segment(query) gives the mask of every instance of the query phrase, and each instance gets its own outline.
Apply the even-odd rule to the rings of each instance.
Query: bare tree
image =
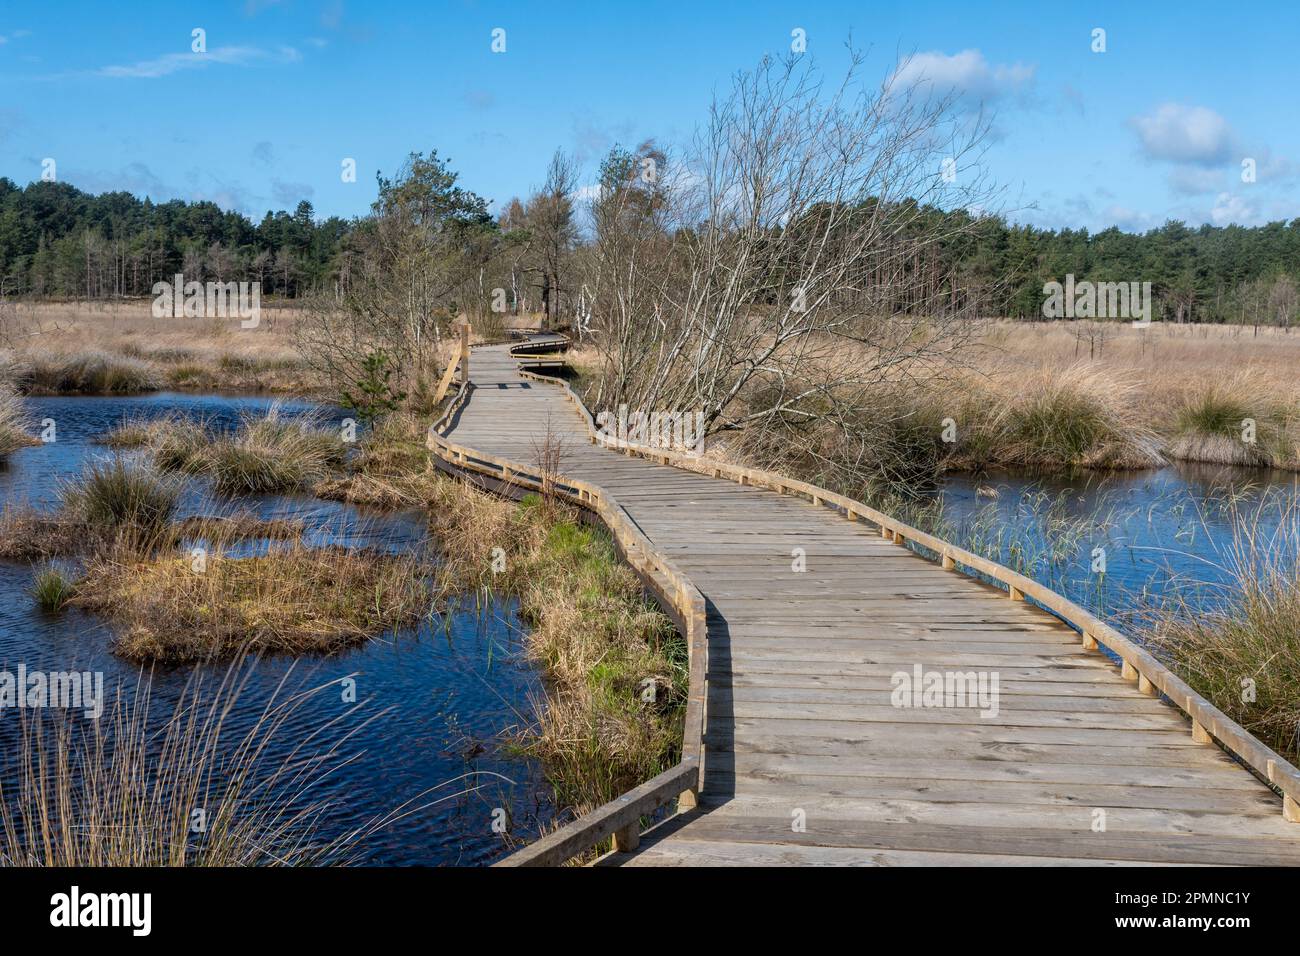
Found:
[[[1297,306],[1300,301],[1296,284],[1290,276],[1283,273],[1278,275],[1269,292],[1268,303],[1270,310],[1273,314],[1278,325],[1289,331],[1291,321],[1297,310]]]
[[[977,166],[988,119],[959,109],[955,98],[907,75],[905,62],[874,90],[859,84],[863,58],[855,52],[843,82],[828,89],[806,58],[764,59],[754,71],[737,75],[729,95],[714,101],[707,122],[679,162],[647,143],[635,155],[615,150],[605,162],[592,212],[593,242],[585,257],[585,284],[590,290],[603,366],[595,403],[627,403],[649,410],[702,412],[707,433],[745,430],[762,441],[778,435],[818,457],[826,429],[839,433],[841,455],[868,440],[861,414],[882,382],[943,364],[972,329],[978,301],[964,286],[944,249],[974,230],[991,195]]]
[[[314,296],[296,327],[299,346],[312,364],[340,386],[350,387],[382,371],[394,375],[393,390],[420,398],[431,391],[430,383],[437,380],[440,343],[462,306],[483,301],[483,266],[491,257],[496,234],[484,200],[457,185],[457,177],[435,153],[411,155],[392,180],[379,176],[379,195],[368,218],[359,223],[344,254],[346,266],[334,290]]]
[[[557,149],[549,165],[545,182],[539,192],[530,199],[525,210],[525,217],[530,238],[529,248],[535,255],[535,270],[540,276],[540,297],[547,324],[553,324],[560,312],[562,294],[568,291],[565,282],[568,261],[577,239],[577,228],[574,211],[573,195],[577,182],[577,168],[573,160],[562,151]]]

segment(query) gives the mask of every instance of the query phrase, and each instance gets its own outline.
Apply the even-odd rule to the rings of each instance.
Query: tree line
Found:
[[[884,284],[907,295],[881,304],[890,312],[969,312],[1031,320],[1041,318],[1045,284],[1072,274],[1079,282],[1151,282],[1159,320],[1288,325],[1300,318],[1300,219],[1255,227],[1203,225],[1195,229],[1175,220],[1141,234],[1118,230],[1042,229],[903,199],[911,208],[898,221],[897,239],[911,248],[911,261],[860,262],[859,291]],[[154,283],[180,273],[200,281],[259,281],[264,295],[296,298],[348,283],[364,271],[358,260],[375,252],[373,236],[383,210],[358,219],[316,218],[311,202],[301,201],[293,211],[268,211],[259,223],[207,201],[152,202],[122,191],[93,195],[65,183],[33,182],[23,189],[0,177],[0,294],[98,299],[149,295]],[[575,275],[594,244],[591,226],[583,223],[575,196],[579,173],[572,160],[557,152],[543,185],[530,197],[509,199],[494,219],[479,196],[454,186],[474,209],[473,222],[459,224],[462,243],[455,251],[477,281],[460,276],[444,291],[456,309],[474,314],[540,312],[551,322],[587,307]],[[632,151],[616,147],[601,165],[603,181],[617,164],[633,180],[643,174],[646,160],[665,168],[666,156],[651,143]],[[432,224],[439,215],[462,217],[457,197],[442,197],[443,207],[422,210]],[[433,152],[427,160],[442,178],[457,178]],[[892,271],[906,272],[912,280],[900,287]]]
[[[318,220],[310,201],[301,201],[293,212],[270,212],[256,225],[240,213],[223,210],[213,202],[174,200],[158,203],[122,191],[91,195],[67,183],[39,181],[20,188],[7,178],[0,178],[0,291],[7,295],[99,299],[149,295],[156,281],[169,281],[178,272],[195,281],[261,281],[264,293],[295,297],[328,280],[336,273],[343,244],[355,224],[337,217]]]

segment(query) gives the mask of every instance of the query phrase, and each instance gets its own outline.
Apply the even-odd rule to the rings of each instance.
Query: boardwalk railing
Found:
[[[1039,583],[1000,564],[921,531],[853,499],[802,481],[720,460],[634,444],[604,435],[579,397],[562,379],[521,370],[521,376],[560,387],[586,423],[589,441],[626,454],[721,479],[807,499],[814,506],[832,508],[848,520],[874,523],[883,537],[905,547],[909,543],[932,553],[946,570],[979,575],[1006,588],[1010,600],[1031,600],[1078,631],[1086,650],[1109,649],[1121,662],[1121,675],[1145,694],[1163,696],[1190,718],[1192,739],[1202,743],[1217,743],[1281,794],[1285,820],[1300,823],[1300,771],[1205,699],[1146,650],[1090,612]],[[703,731],[706,718],[707,635],[702,594],[627,519],[613,497],[591,483],[565,479],[558,490],[569,500],[596,513],[613,534],[627,560],[675,608],[687,638],[690,655],[690,682],[682,763],[609,803],[583,816],[502,861],[502,865],[557,865],[615,835],[618,850],[637,847],[639,821],[683,790],[681,808],[693,807],[703,779]],[[453,413],[452,408],[430,427],[428,445],[454,471],[487,475],[524,488],[541,489],[541,477],[538,470],[459,446],[442,437]],[[542,342],[513,347],[511,353],[537,350]],[[457,409],[472,387],[464,387],[454,402]]]

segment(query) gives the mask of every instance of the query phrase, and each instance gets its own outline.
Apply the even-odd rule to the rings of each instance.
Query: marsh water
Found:
[[[355,679],[356,704],[346,701],[343,683],[312,696],[276,737],[269,761],[288,753],[331,720],[342,717],[336,733],[352,732],[334,769],[311,797],[330,804],[319,836],[328,839],[363,826],[412,801],[406,814],[363,841],[361,861],[373,864],[484,864],[506,851],[500,836],[492,831],[495,809],[505,808],[515,837],[528,841],[553,815],[550,792],[537,765],[510,752],[509,734],[529,720],[541,681],[521,652],[522,627],[509,601],[480,605],[471,598],[409,630],[385,635],[337,656],[304,660],[266,659],[253,664],[231,722],[234,732],[251,726],[282,679],[289,690]],[[0,469],[0,506],[30,504],[46,510],[56,507],[61,483],[78,475],[89,461],[112,453],[94,440],[124,421],[181,413],[221,429],[234,429],[241,415],[263,413],[272,402],[259,398],[161,393],[138,397],[53,397],[28,400],[31,418],[54,426],[54,441],[14,452]],[[25,563],[0,561],[0,671],[103,671],[106,691],[120,685],[130,695],[141,671],[110,653],[111,632],[100,619],[75,610],[44,614],[27,593],[34,570]],[[407,550],[427,546],[425,523],[416,513],[380,513],[306,496],[263,495],[234,501],[216,498],[203,482],[193,482],[184,495],[180,516],[226,512],[235,504],[265,517],[303,519],[310,542]],[[145,675],[158,727],[170,715],[194,668],[160,667]],[[16,713],[0,710],[0,770],[9,781],[20,732]],[[311,412],[337,424],[344,416],[340,410],[290,402],[280,405],[285,416]],[[210,668],[215,681],[227,671],[222,666]]]
[[[1081,473],[1069,476],[1040,477],[1009,472],[948,476],[939,494],[943,518],[940,536],[1042,582],[1114,623],[1141,616],[1176,597],[1189,608],[1214,608],[1232,600],[1233,568],[1264,558],[1286,567],[1298,561],[1296,529],[1297,475],[1289,472],[1180,462],[1157,470]]]

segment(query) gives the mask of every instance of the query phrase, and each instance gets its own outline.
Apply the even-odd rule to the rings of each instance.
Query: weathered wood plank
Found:
[[[1117,632],[1040,585],[823,489],[729,464],[620,451],[589,442],[590,415],[562,389],[526,371],[501,347],[474,350],[473,388],[448,436],[472,451],[452,461],[456,467],[487,470],[531,460],[535,438],[550,424],[566,435],[565,482],[608,505],[632,563],[667,561],[672,574],[642,567],[643,578],[660,584],[680,575],[699,591],[698,619],[708,641],[691,663],[690,726],[703,727],[687,748],[704,745],[703,813],[683,815],[640,835],[630,813],[603,807],[577,837],[552,835],[541,851],[551,859],[597,833],[616,836],[621,848],[601,864],[771,863],[966,864],[1300,863],[1300,827],[1283,822],[1278,796],[1216,748],[1196,741],[1186,717],[1159,694],[1195,717],[1203,739],[1225,740],[1258,770],[1300,795],[1300,776]],[[977,707],[892,707],[892,676],[915,667],[999,674],[998,713],[981,716]],[[817,834],[795,834],[781,811],[795,798],[813,813]],[[1089,647],[1095,637],[1124,657],[1126,673]],[[1108,809],[1109,832],[1090,832],[1088,813]],[[935,562],[894,540],[914,541],[944,557]],[[652,787],[658,801],[684,780]],[[958,572],[990,574],[1001,586]],[[791,567],[797,547],[803,571]],[[642,788],[627,796],[646,802]]]

